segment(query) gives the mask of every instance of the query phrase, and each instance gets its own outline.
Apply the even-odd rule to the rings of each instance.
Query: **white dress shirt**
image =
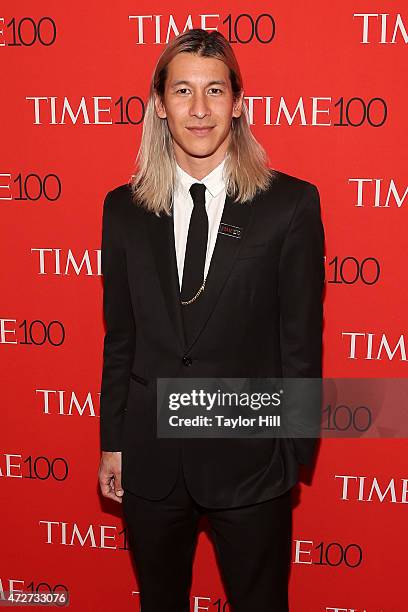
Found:
[[[175,185],[173,201],[174,231],[175,244],[180,290],[181,290],[187,239],[190,219],[194,206],[189,189],[193,183],[202,183],[206,186],[205,199],[205,204],[208,217],[208,234],[206,255],[204,271],[204,278],[206,277],[215,245],[226,196],[226,185],[223,174],[225,159],[202,180],[195,179],[187,173],[177,164],[177,184]]]

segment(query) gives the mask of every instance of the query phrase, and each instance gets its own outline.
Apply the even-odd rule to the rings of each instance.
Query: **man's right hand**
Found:
[[[122,503],[123,490],[121,484],[121,475],[122,453],[121,451],[116,451],[112,452],[108,451],[102,451],[101,459],[99,469],[98,477],[101,490],[103,496],[110,498],[117,502]]]

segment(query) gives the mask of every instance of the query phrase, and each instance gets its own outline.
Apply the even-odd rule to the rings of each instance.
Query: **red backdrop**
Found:
[[[404,348],[407,306],[406,263],[406,67],[408,14],[402,2],[359,1],[293,3],[260,1],[193,4],[120,0],[114,3],[38,1],[4,2],[0,10],[1,116],[2,125],[0,158],[1,266],[0,354],[2,358],[0,475],[1,511],[0,601],[3,591],[69,589],[72,611],[137,610],[138,591],[119,505],[99,497],[97,479],[99,456],[99,390],[102,362],[103,327],[100,252],[102,202],[107,191],[127,181],[134,167],[151,73],[166,41],[189,26],[220,30],[232,42],[244,75],[245,93],[254,133],[267,150],[271,166],[313,182],[319,187],[327,244],[324,346],[324,377],[406,377],[407,360]],[[403,439],[326,440],[322,441],[312,482],[306,473],[295,495],[293,550],[290,595],[293,612],[347,611],[400,612],[406,611],[407,483],[407,441]],[[212,545],[204,530],[200,535],[194,566],[191,610],[228,610]]]

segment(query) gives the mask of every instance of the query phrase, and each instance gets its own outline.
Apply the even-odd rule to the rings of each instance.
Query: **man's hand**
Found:
[[[102,496],[110,498],[120,503],[122,503],[123,490],[121,484],[121,472],[122,454],[120,451],[114,452],[102,451],[102,453],[98,475]]]

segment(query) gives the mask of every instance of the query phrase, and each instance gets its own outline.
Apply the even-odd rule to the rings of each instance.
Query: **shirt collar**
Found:
[[[176,162],[177,173],[179,186],[181,186],[184,191],[188,193],[190,188],[193,183],[203,183],[213,198],[216,196],[225,188],[225,182],[223,174],[225,163],[225,157],[222,162],[211,171],[207,176],[200,180],[196,179],[183,170]]]

